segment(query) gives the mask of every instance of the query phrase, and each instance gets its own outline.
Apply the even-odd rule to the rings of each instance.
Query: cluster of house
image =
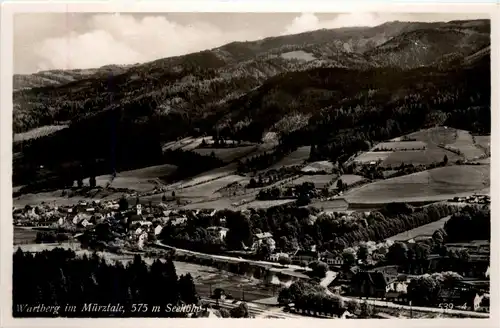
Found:
[[[200,214],[212,216],[217,212],[210,210],[182,211],[166,209],[160,205],[143,207],[143,205],[138,204],[125,211],[120,211],[120,206],[118,201],[110,201],[102,202],[97,200],[90,202],[86,202],[82,201],[75,205],[59,206],[49,204],[45,204],[34,206],[27,206],[23,208],[14,208],[13,213],[14,225],[51,228],[64,228],[71,231],[78,232],[82,232],[100,223],[109,222],[115,222],[118,216],[127,223],[128,230],[127,237],[129,242],[136,243],[139,248],[143,247],[145,242],[153,235],[159,235],[166,224],[178,225],[183,223],[188,220],[188,217],[195,217]],[[222,227],[210,227],[219,231],[222,240],[225,236],[227,229]]]
[[[473,204],[490,204],[490,196],[488,195],[472,195],[474,196],[460,197],[454,197],[452,201],[455,202]]]
[[[279,252],[274,253],[270,254],[266,260],[273,262],[279,262],[281,258],[288,258],[292,264],[301,265],[306,263],[308,264],[312,262],[319,261],[326,263],[331,269],[338,269],[344,264],[344,260],[341,254],[334,254],[328,251],[320,252],[316,251],[314,247],[311,249],[298,249],[291,253]]]
[[[371,298],[403,304],[411,304],[407,295],[408,287],[412,279],[416,278],[419,276],[399,272],[399,266],[390,265],[367,270],[363,270],[356,266],[349,269],[341,271],[328,287],[333,292],[339,294],[340,293],[362,298]],[[452,303],[454,308],[468,310],[489,312],[489,281],[464,278],[460,280],[457,280],[451,285],[441,288],[437,296],[437,303],[433,305],[438,307],[438,304],[447,304],[449,309]]]

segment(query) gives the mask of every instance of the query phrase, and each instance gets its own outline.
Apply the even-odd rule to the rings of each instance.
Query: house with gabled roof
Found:
[[[319,253],[315,251],[299,249],[292,256],[292,262],[295,263],[299,264],[302,262],[310,263],[311,262],[320,260],[319,259]]]
[[[363,297],[371,297],[384,298],[387,292],[387,287],[388,285],[385,277],[382,272],[366,271],[359,271],[353,278],[351,285],[351,290],[353,295]]]

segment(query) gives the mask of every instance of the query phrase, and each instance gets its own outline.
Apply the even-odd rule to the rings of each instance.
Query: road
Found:
[[[326,288],[329,286],[332,281],[336,278],[337,274],[337,272],[331,271],[330,270],[326,272],[326,276],[320,281],[320,285]]]
[[[269,266],[273,267],[280,264],[275,262],[261,261],[252,260],[229,256],[210,254],[193,251],[190,250],[177,248],[172,246],[166,245],[158,241],[154,243],[161,248],[166,248],[174,250],[179,253],[189,254],[192,255],[196,255],[200,257],[209,258],[227,261],[238,262],[246,262],[250,264],[258,265],[263,266]],[[310,271],[310,268],[305,268],[301,266],[295,265],[290,264],[283,268],[284,270],[289,269]]]

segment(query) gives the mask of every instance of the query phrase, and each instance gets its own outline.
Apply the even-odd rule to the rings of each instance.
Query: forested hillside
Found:
[[[232,43],[219,48],[133,66],[113,74],[96,75],[66,83],[22,90],[14,93],[13,131],[17,133],[48,125],[65,124],[69,127],[35,139],[24,138],[14,144],[14,151],[20,154],[15,162],[14,183],[24,184],[34,176],[28,173],[39,164],[58,171],[63,163],[88,163],[100,158],[99,173],[107,173],[111,170],[152,165],[162,162],[161,144],[181,137],[216,133],[239,140],[260,141],[265,131],[278,132],[282,146],[288,149],[304,144],[314,144],[317,157],[335,160],[365,147],[368,143],[403,134],[427,126],[443,124],[482,133],[488,133],[490,128],[490,25],[488,20],[439,23],[416,23],[394,22],[371,28],[349,28],[317,31],[250,42]],[[57,149],[49,159],[46,155],[48,149]]]

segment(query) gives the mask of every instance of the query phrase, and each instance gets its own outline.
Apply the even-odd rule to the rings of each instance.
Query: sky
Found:
[[[141,63],[167,57],[176,56],[213,48],[235,41],[251,41],[273,36],[293,34],[327,28],[334,28],[354,26],[374,26],[390,21],[423,21],[427,22],[485,18],[474,15],[451,13],[430,14],[426,13],[403,14],[393,13],[339,13],[334,14],[294,13],[116,13],[21,13],[14,16],[14,74],[28,74],[44,70],[55,69],[95,68],[112,64],[120,65]]]

